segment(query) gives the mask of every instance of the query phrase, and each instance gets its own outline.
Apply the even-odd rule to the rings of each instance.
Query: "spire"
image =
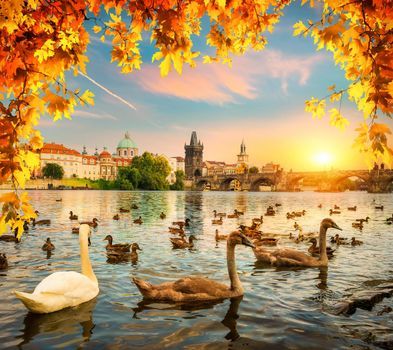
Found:
[[[190,145],[192,146],[196,146],[198,143],[196,131],[193,131],[191,136]]]
[[[87,154],[86,147],[84,144],[82,154],[85,155]]]
[[[125,138],[128,139],[130,139],[130,136],[128,130],[125,134]]]
[[[95,150],[95,154],[94,155],[96,156],[100,155],[98,153],[98,149],[96,146]]]

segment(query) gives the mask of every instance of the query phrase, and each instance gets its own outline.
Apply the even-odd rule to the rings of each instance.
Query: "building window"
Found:
[[[126,155],[127,155],[127,150],[124,150],[123,154]]]
[[[134,151],[132,149],[130,152],[131,157],[132,156],[134,155]]]

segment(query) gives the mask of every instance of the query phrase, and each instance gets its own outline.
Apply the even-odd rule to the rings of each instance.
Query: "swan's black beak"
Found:
[[[242,240],[242,244],[246,246],[248,246],[252,248],[255,248],[255,246],[246,236],[242,235],[241,236]]]
[[[332,228],[334,228],[341,231],[343,230],[335,223],[333,223],[332,226]]]

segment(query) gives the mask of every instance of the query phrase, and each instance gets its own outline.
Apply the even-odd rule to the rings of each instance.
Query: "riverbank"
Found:
[[[36,179],[27,181],[25,187],[26,189],[35,190],[61,189],[100,189],[98,183],[92,181],[87,179],[70,178],[68,179],[55,180],[43,179]],[[0,189],[11,190],[12,188],[11,182],[7,183],[1,184]]]

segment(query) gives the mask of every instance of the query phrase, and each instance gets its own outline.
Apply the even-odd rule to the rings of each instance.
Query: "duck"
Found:
[[[134,220],[133,222],[136,224],[142,224],[143,222],[142,218],[140,215],[139,218]]]
[[[380,206],[375,206],[375,209],[378,210],[384,210],[384,206],[382,205],[378,205]]]
[[[20,242],[20,238],[18,238],[18,235],[16,231],[14,234],[15,235],[8,235],[4,234],[0,236],[0,241],[9,242],[13,242],[18,243]]]
[[[120,213],[128,213],[131,211],[128,209],[126,209],[122,207],[120,207],[119,210]]]
[[[340,207],[339,206],[335,204],[334,207],[335,210],[340,210]]]
[[[218,210],[213,210],[214,216],[214,217],[218,217],[216,216],[223,218],[221,217],[226,217],[227,214],[225,213],[220,213],[216,211]]]
[[[113,238],[111,235],[107,235],[103,240],[105,241],[106,239],[108,242],[108,244],[106,246],[106,250],[109,251],[130,252],[130,250],[131,244],[125,243],[127,244],[113,244]]]
[[[99,222],[97,218],[93,218],[92,221],[81,222],[80,224],[83,225],[81,224],[86,224],[90,226],[91,227],[96,228],[98,226],[98,222]]]
[[[70,214],[69,219],[72,220],[78,220],[78,215],[74,214],[73,211],[70,211],[69,214]]]
[[[330,215],[335,214],[340,214],[342,213],[338,210],[334,210],[330,209],[329,211]]]
[[[115,214],[113,217],[113,220],[119,220],[120,218],[119,214]]]
[[[220,219],[212,219],[212,224],[215,225],[222,225],[223,223],[222,217],[218,218]]]
[[[318,206],[318,208],[322,208],[322,205],[321,202]]]
[[[132,262],[133,263],[135,264],[138,260],[138,255],[137,250],[143,251],[142,250],[137,243],[133,243],[131,247],[131,253],[130,257]]]
[[[308,241],[313,244],[308,248],[308,252],[312,254],[320,254],[320,249],[317,245],[317,240],[316,238],[312,238]],[[328,246],[327,245],[326,250],[328,256],[332,256],[335,250]]]
[[[218,229],[216,229],[215,232],[215,240],[218,241],[223,240],[227,240],[228,236],[226,235],[220,235]]]
[[[166,217],[166,214],[163,212],[160,213],[160,217],[163,221]]]
[[[33,227],[37,225],[41,226],[42,225],[49,225],[51,224],[51,220],[49,219],[44,219],[36,221],[35,218],[32,218],[32,223]]]
[[[352,227],[356,228],[360,230],[364,229],[363,228],[363,223],[361,222],[353,222],[352,225]]]
[[[235,208],[234,213],[235,213],[240,216],[245,214],[244,213],[243,211],[239,211],[236,209]]]
[[[362,223],[366,222],[367,224],[368,222],[370,218],[370,217],[367,216],[366,218],[355,219],[356,222]]]
[[[354,207],[349,207],[347,208],[349,212],[350,211],[356,211],[357,210],[357,206],[352,206]]]
[[[0,254],[0,270],[3,270],[8,268],[8,261],[6,255],[7,254],[1,253]]]
[[[173,248],[177,249],[182,248],[193,248],[194,246],[194,245],[193,241],[197,239],[196,238],[194,235],[190,235],[189,238],[188,242],[184,239],[178,239],[170,238],[170,240],[173,246]]]
[[[186,235],[183,233],[178,235],[180,236],[176,238],[170,238],[171,242],[179,241],[183,241],[186,242],[186,238],[185,240]]]
[[[275,203],[276,208],[277,207],[281,207],[283,205],[280,203]]]
[[[184,230],[181,228],[172,227],[168,227],[170,233],[177,234],[184,234]]]
[[[266,211],[265,216],[273,216],[275,215],[275,211],[272,206],[269,206]]]
[[[131,209],[139,209],[138,205],[134,204],[132,204]]]
[[[72,233],[75,234],[79,234],[79,227],[73,227],[72,229]]]
[[[294,213],[291,213],[287,212],[286,215],[287,220],[288,219],[292,219],[296,217],[295,216]]]
[[[253,250],[258,261],[267,262],[272,265],[281,266],[292,266],[315,267],[322,267],[328,265],[328,259],[326,247],[326,233],[329,228],[332,228],[342,230],[331,218],[326,218],[321,221],[319,238],[321,255],[317,258],[308,255],[303,252],[296,250],[287,248],[283,248],[272,251],[269,251],[261,247],[255,248]]]
[[[345,241],[347,241],[347,238],[340,237],[339,234],[336,234],[335,236],[331,238],[331,241],[332,243],[336,243],[338,245],[344,245],[349,244]]]
[[[62,202],[62,198],[58,198],[60,199],[56,199],[56,202]]]
[[[228,214],[227,217],[230,218],[238,218],[239,216],[240,215],[236,213],[236,209],[235,212],[232,214]]]
[[[190,223],[190,219],[188,218],[186,218],[185,221],[182,221],[172,222],[172,225],[176,225],[180,227],[181,228],[183,228],[185,225],[185,227],[189,227]]]
[[[46,240],[46,241],[42,247],[43,252],[44,251],[49,251],[47,252],[54,250],[55,248],[54,244],[51,241],[49,237]]]
[[[208,301],[214,301],[241,296],[245,293],[237,272],[235,258],[235,249],[236,245],[244,245],[252,248],[256,247],[243,234],[238,231],[234,231],[228,236],[227,245],[227,264],[230,281],[230,286],[204,277],[185,277],[173,282],[167,282],[157,285],[152,284],[139,278],[133,277],[133,281],[145,299],[156,300],[154,301],[185,302]]]
[[[355,237],[352,237],[351,240],[351,244],[352,246],[361,245],[363,244],[363,241],[358,240],[357,241]]]
[[[43,279],[36,287],[33,293],[14,291],[15,296],[23,303],[28,310],[34,313],[45,314],[76,306],[93,299],[98,295],[99,291],[98,281],[95,275],[90,261],[88,247],[88,238],[91,230],[88,224],[82,224],[80,228],[79,241],[80,245],[81,267],[81,273],[73,271],[59,271],[52,274]]]

